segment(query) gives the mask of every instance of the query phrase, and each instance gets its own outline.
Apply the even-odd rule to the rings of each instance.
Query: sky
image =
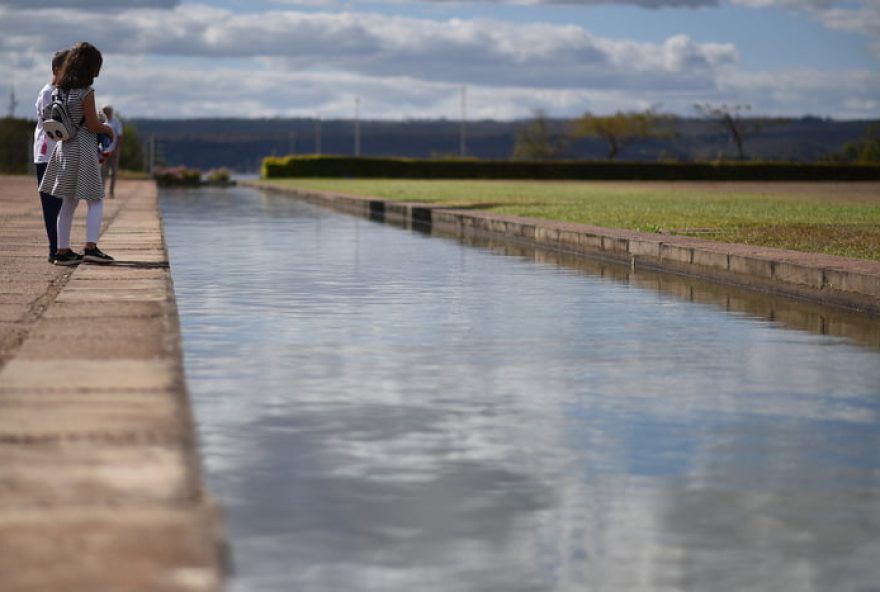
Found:
[[[8,115],[14,88],[17,116],[34,118],[34,98],[49,76],[49,62],[54,51],[84,40],[95,44],[104,54],[104,66],[94,85],[98,104],[112,103],[124,117],[177,118],[200,117],[298,117],[386,119],[516,119],[530,116],[538,109],[556,118],[653,109],[680,115],[696,115],[695,104],[743,106],[755,115],[800,117],[806,115],[844,119],[880,118],[880,0],[383,0],[54,0],[51,8],[33,0],[0,0],[0,109]]]

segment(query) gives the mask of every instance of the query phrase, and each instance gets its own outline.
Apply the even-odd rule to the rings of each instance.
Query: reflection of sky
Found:
[[[187,377],[196,408],[210,482],[228,510],[239,577],[232,588],[244,590],[573,590],[796,590],[859,589],[880,579],[873,557],[880,553],[879,353],[833,338],[795,331],[600,278],[484,251],[241,189],[165,194],[163,208],[183,329]]]

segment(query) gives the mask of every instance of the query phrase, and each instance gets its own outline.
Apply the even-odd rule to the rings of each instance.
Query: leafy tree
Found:
[[[533,118],[519,128],[516,134],[516,141],[513,153],[513,158],[519,160],[551,160],[561,157],[569,145],[567,136],[552,129],[551,123],[543,110],[538,109],[533,112]]]
[[[32,155],[29,148],[34,129],[35,122],[24,119],[5,117],[0,119],[0,173],[22,174],[27,172],[32,161]]]
[[[618,112],[613,115],[605,116],[597,116],[588,112],[573,122],[572,127],[572,135],[576,137],[600,137],[608,143],[608,159],[614,161],[625,147],[642,140],[650,138],[670,138],[673,134],[670,124],[674,118],[670,115],[659,113],[654,107],[643,112]]]
[[[876,164],[880,163],[880,125],[875,124],[867,128],[861,138],[853,142],[847,143],[840,151],[829,158],[830,162],[865,164]]]
[[[125,122],[123,126],[122,147],[120,158],[119,168],[123,170],[134,171],[145,171],[145,162],[143,144],[134,125]]]
[[[693,106],[702,117],[718,120],[725,131],[729,134],[737,149],[737,153],[740,160],[745,160],[745,154],[743,145],[746,138],[757,134],[761,129],[761,124],[756,120],[745,119],[742,114],[751,110],[751,105],[713,105],[706,103]]]

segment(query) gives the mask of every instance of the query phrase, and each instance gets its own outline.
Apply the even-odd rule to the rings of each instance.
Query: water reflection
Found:
[[[771,299],[772,321],[761,316],[767,305],[745,293],[577,260],[576,265],[561,255],[495,244],[473,246],[398,229],[247,189],[163,193],[163,209],[183,330],[188,382],[194,400],[211,487],[228,509],[237,574],[231,590],[871,590],[880,579],[880,428],[880,356],[870,326],[847,317]],[[843,339],[829,327],[864,326],[867,338]],[[813,317],[824,315],[825,334],[809,333]],[[804,330],[782,330],[784,322]]]
[[[711,305],[728,312],[739,313],[777,323],[787,328],[808,331],[816,334],[843,337],[873,348],[880,348],[880,319],[860,313],[781,296],[703,280],[697,278],[660,273],[645,269],[632,270],[625,265],[577,255],[479,235],[458,236],[434,229],[428,232],[439,237],[454,238],[468,245],[490,250],[499,254],[525,258],[537,263],[554,265],[652,290],[684,300]]]

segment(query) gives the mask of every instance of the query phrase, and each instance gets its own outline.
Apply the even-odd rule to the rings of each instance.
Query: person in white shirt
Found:
[[[59,73],[70,50],[62,50],[55,53],[52,60],[52,81],[44,85],[37,96],[35,105],[37,118],[37,122],[34,135],[33,155],[38,186],[41,182],[50,158],[57,142],[46,135],[43,128],[43,111],[52,101],[52,96],[56,89],[55,84]],[[49,243],[49,254],[48,261],[54,264],[57,248],[57,219],[63,201],[45,192],[39,192],[47,235]]]
[[[111,126],[115,133],[111,144],[104,152],[107,154],[102,164],[102,177],[106,186],[108,179],[110,180],[109,195],[110,199],[114,197],[115,184],[118,172],[118,167],[122,149],[123,124],[118,117],[114,117],[114,110],[113,106],[109,104],[104,104],[102,110],[105,116],[107,125]]]

